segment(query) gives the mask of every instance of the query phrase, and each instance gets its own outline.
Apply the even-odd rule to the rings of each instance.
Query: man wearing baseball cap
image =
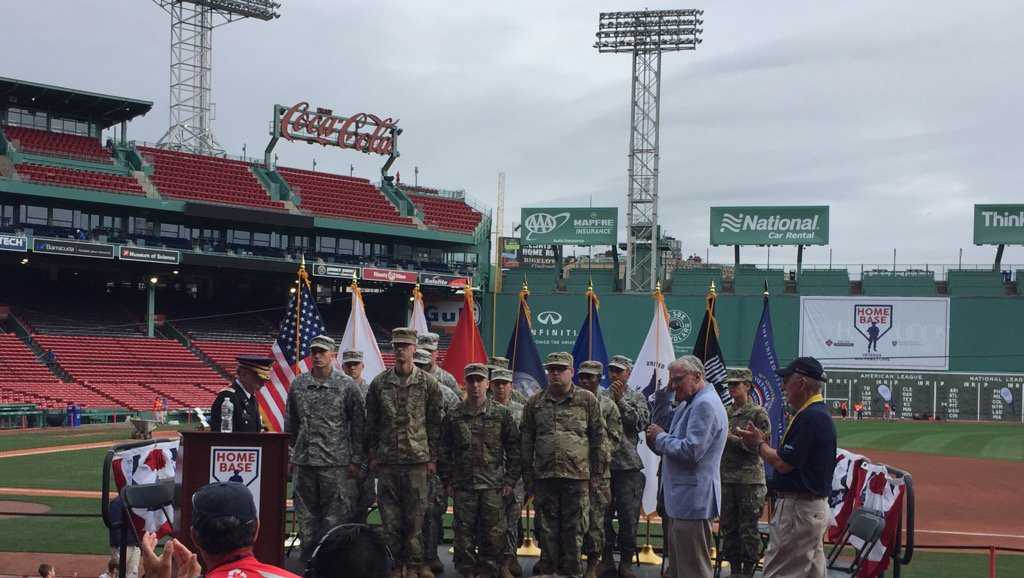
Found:
[[[428,504],[429,479],[436,475],[440,448],[441,423],[443,412],[441,392],[437,380],[430,374],[413,365],[418,338],[415,329],[407,326],[393,329],[391,342],[395,352],[395,363],[393,367],[377,375],[371,383],[366,397],[367,447],[371,472],[375,472],[378,478],[378,500],[385,539],[394,557],[393,577],[433,578],[434,574],[425,562],[421,533]]]
[[[827,499],[830,493],[835,464],[837,437],[832,419],[821,392],[827,376],[821,364],[812,357],[799,357],[776,373],[784,378],[783,387],[787,402],[796,413],[791,419],[777,449],[771,448],[763,431],[753,425],[735,431],[746,444],[774,467],[774,475],[768,483],[769,490],[774,492],[777,499],[772,523],[773,531],[765,558],[764,576],[825,576],[826,562],[822,542],[830,517]]]
[[[282,568],[260,562],[254,556],[253,549],[260,527],[257,512],[251,493],[245,485],[236,482],[211,483],[196,491],[192,498],[190,535],[207,570],[205,576],[209,578],[222,578],[242,576],[253,578],[299,578]],[[165,545],[161,556],[157,557],[154,551],[158,539],[154,533],[146,533],[141,544],[143,564],[147,578],[172,578],[172,559],[176,568],[177,578],[194,578],[203,574],[195,553],[190,552],[179,540],[172,540]]]
[[[355,503],[358,499],[358,479],[361,473],[361,465],[366,462],[364,445],[365,417],[363,399],[352,379],[336,368],[334,363],[335,343],[328,335],[313,337],[310,344],[312,368],[294,379],[288,392],[285,432],[289,434],[290,461],[294,466],[295,511],[298,519],[303,561],[308,561],[317,542],[333,527],[351,520],[355,512]]]

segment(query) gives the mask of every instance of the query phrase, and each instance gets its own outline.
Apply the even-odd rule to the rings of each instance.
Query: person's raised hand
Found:
[[[174,553],[173,540],[165,545],[164,549],[160,557],[156,557],[155,550],[158,539],[155,533],[147,532],[143,535],[140,545],[142,564],[146,578],[172,578],[172,560]]]
[[[197,554],[190,551],[186,546],[176,539],[171,541],[174,545],[172,551],[172,555],[176,568],[176,574],[177,578],[193,578],[202,575],[202,570]]]
[[[657,437],[660,433],[664,433],[665,431],[662,427],[656,424],[652,424],[648,426],[646,432],[646,436],[648,447],[654,448],[654,443]]]
[[[622,398],[626,389],[626,385],[622,380],[616,380],[611,383],[611,388],[614,400],[617,402]]]
[[[758,447],[764,440],[764,435],[762,431],[751,424],[747,424],[745,428],[736,428],[734,431],[747,446],[752,447]]]

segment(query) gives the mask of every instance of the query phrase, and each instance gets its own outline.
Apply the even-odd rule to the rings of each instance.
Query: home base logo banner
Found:
[[[801,297],[799,355],[817,357],[825,367],[842,368],[906,369],[948,370],[949,338],[949,298],[879,297],[850,296],[846,297]]]
[[[210,462],[211,466],[209,482],[237,482],[246,485],[253,497],[258,514],[260,505],[260,486],[262,449],[257,447],[235,447],[213,446],[211,450]]]

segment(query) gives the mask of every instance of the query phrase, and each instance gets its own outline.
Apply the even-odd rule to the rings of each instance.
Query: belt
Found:
[[[776,497],[780,499],[784,499],[803,500],[810,501],[814,500],[825,499],[823,496],[819,496],[808,492],[776,491]]]

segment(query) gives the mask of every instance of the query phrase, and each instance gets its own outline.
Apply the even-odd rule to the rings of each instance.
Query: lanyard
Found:
[[[805,402],[788,423],[781,442],[784,444],[788,436],[789,430],[793,423],[803,410],[804,411],[810,404],[817,402],[823,402],[824,400],[823,396],[819,393],[812,396]]]

